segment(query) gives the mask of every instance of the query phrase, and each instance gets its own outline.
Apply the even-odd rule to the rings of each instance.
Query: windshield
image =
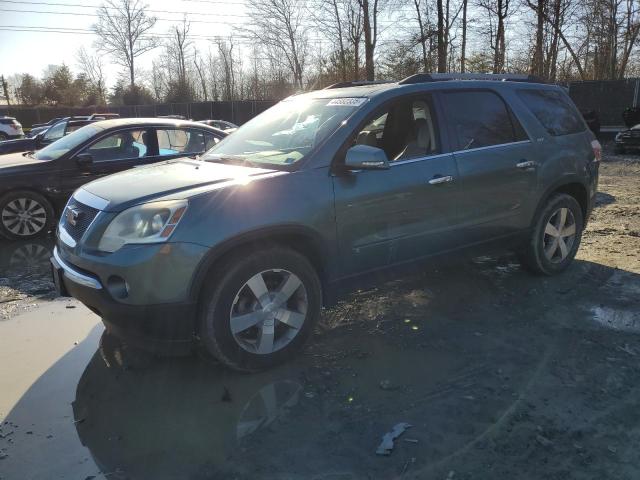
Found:
[[[96,134],[102,130],[91,125],[87,125],[77,130],[72,133],[57,140],[46,147],[36,152],[34,156],[40,160],[55,160]]]
[[[363,98],[311,99],[303,97],[295,97],[279,103],[244,125],[204,155],[203,161],[219,161],[244,162],[275,165],[291,165],[301,160],[326,138],[334,132],[342,122],[367,100]]]

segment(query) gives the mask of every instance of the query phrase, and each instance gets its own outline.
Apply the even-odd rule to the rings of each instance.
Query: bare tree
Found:
[[[128,69],[131,87],[135,85],[135,59],[156,47],[158,43],[156,38],[149,35],[150,30],[154,27],[157,19],[146,13],[147,5],[138,0],[108,0],[97,10],[98,22],[91,27],[101,40],[97,45],[100,50],[113,56],[115,63]]]
[[[318,0],[312,14],[314,23],[318,25],[325,35],[333,41],[337,42],[337,49],[340,67],[340,75],[342,82],[347,80],[347,43],[345,30],[347,30],[347,13],[343,7],[344,5],[341,0]]]
[[[354,65],[353,79],[357,81],[360,77],[360,46],[363,34],[362,10],[359,3],[349,2],[347,8],[348,36],[353,51],[354,59],[353,61]]]
[[[86,76],[97,95],[100,104],[106,104],[106,83],[103,58],[99,55],[92,55],[82,46],[78,51],[76,57],[79,68]]]
[[[277,61],[287,66],[292,75],[294,83],[299,89],[303,89],[303,79],[307,55],[308,44],[305,21],[305,10],[294,0],[255,0],[249,4],[248,13],[252,24],[248,31],[255,41],[262,45],[272,60]]]
[[[180,25],[174,25],[171,29],[169,39],[166,44],[166,51],[169,62],[168,65],[168,71],[175,71],[176,76],[176,80],[179,84],[186,85],[188,81],[187,59],[188,51],[192,44],[188,37],[190,29],[190,24],[185,18]]]
[[[378,38],[378,18],[381,6],[378,0],[357,0],[361,8],[363,22],[362,24],[364,37],[365,59],[365,65],[366,79],[372,82],[375,78],[374,56],[375,49]]]
[[[489,26],[490,46],[493,51],[493,73],[503,73],[505,66],[506,42],[505,21],[509,14],[510,0],[480,0],[479,4],[487,13],[489,17]],[[496,26],[495,33],[493,29],[493,24],[494,20]]]

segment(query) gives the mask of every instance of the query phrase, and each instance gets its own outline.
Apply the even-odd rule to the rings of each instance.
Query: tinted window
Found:
[[[396,161],[427,156],[438,152],[437,140],[431,106],[429,100],[412,100],[402,99],[390,105],[388,109],[378,114],[356,135],[355,142],[384,149],[390,161]]]
[[[100,140],[83,151],[91,154],[95,162],[121,160],[140,158],[145,156],[147,152],[146,139],[146,132],[143,130],[129,130],[131,131],[117,132]]]
[[[448,121],[458,143],[458,148],[462,150],[504,144],[526,139],[526,135],[516,119],[512,117],[503,100],[494,93],[485,91],[464,91],[462,92],[446,92],[444,98]],[[518,129],[513,127],[516,122]]]
[[[585,126],[577,111],[569,98],[561,92],[552,90],[531,90],[530,89],[517,91],[519,96],[526,106],[536,117],[544,127],[551,135],[558,136],[581,132],[585,130]]]

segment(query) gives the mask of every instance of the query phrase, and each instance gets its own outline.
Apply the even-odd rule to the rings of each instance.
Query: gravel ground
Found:
[[[75,301],[52,301],[46,260],[24,269],[22,259],[0,275],[0,477],[4,479],[50,478],[187,479],[378,479],[401,478],[438,479],[636,479],[640,477],[640,411],[640,305],[640,157],[606,155],[601,170],[598,204],[584,237],[577,261],[565,274],[552,278],[533,277],[521,269],[513,255],[485,256],[451,262],[357,293],[325,312],[317,335],[297,360],[272,371],[240,376],[204,358],[158,359],[130,349],[102,333],[98,319]],[[401,421],[412,425],[397,440],[389,456],[375,455],[383,435]],[[25,245],[4,245],[3,266]]]

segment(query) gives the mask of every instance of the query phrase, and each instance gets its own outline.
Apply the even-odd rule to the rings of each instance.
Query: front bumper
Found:
[[[101,318],[108,332],[118,336],[131,345],[164,354],[186,354],[193,349],[197,310],[197,303],[186,295],[177,301],[175,297],[165,303],[145,302],[137,295],[134,305],[129,299],[118,298],[119,291],[109,283],[111,272],[117,271],[122,275],[123,269],[112,268],[106,263],[94,265],[93,272],[85,264],[83,269],[70,261],[69,255],[55,247],[51,261],[54,278],[60,294],[71,296],[79,300]],[[145,289],[158,283],[158,261],[148,257],[142,262],[133,252],[130,256],[130,270],[135,271],[133,288],[139,285],[142,279],[146,278]],[[173,277],[178,284],[185,281],[190,282],[191,278],[187,279]],[[176,275],[175,270],[163,272],[164,275]],[[155,300],[159,294],[156,290],[153,296]]]

